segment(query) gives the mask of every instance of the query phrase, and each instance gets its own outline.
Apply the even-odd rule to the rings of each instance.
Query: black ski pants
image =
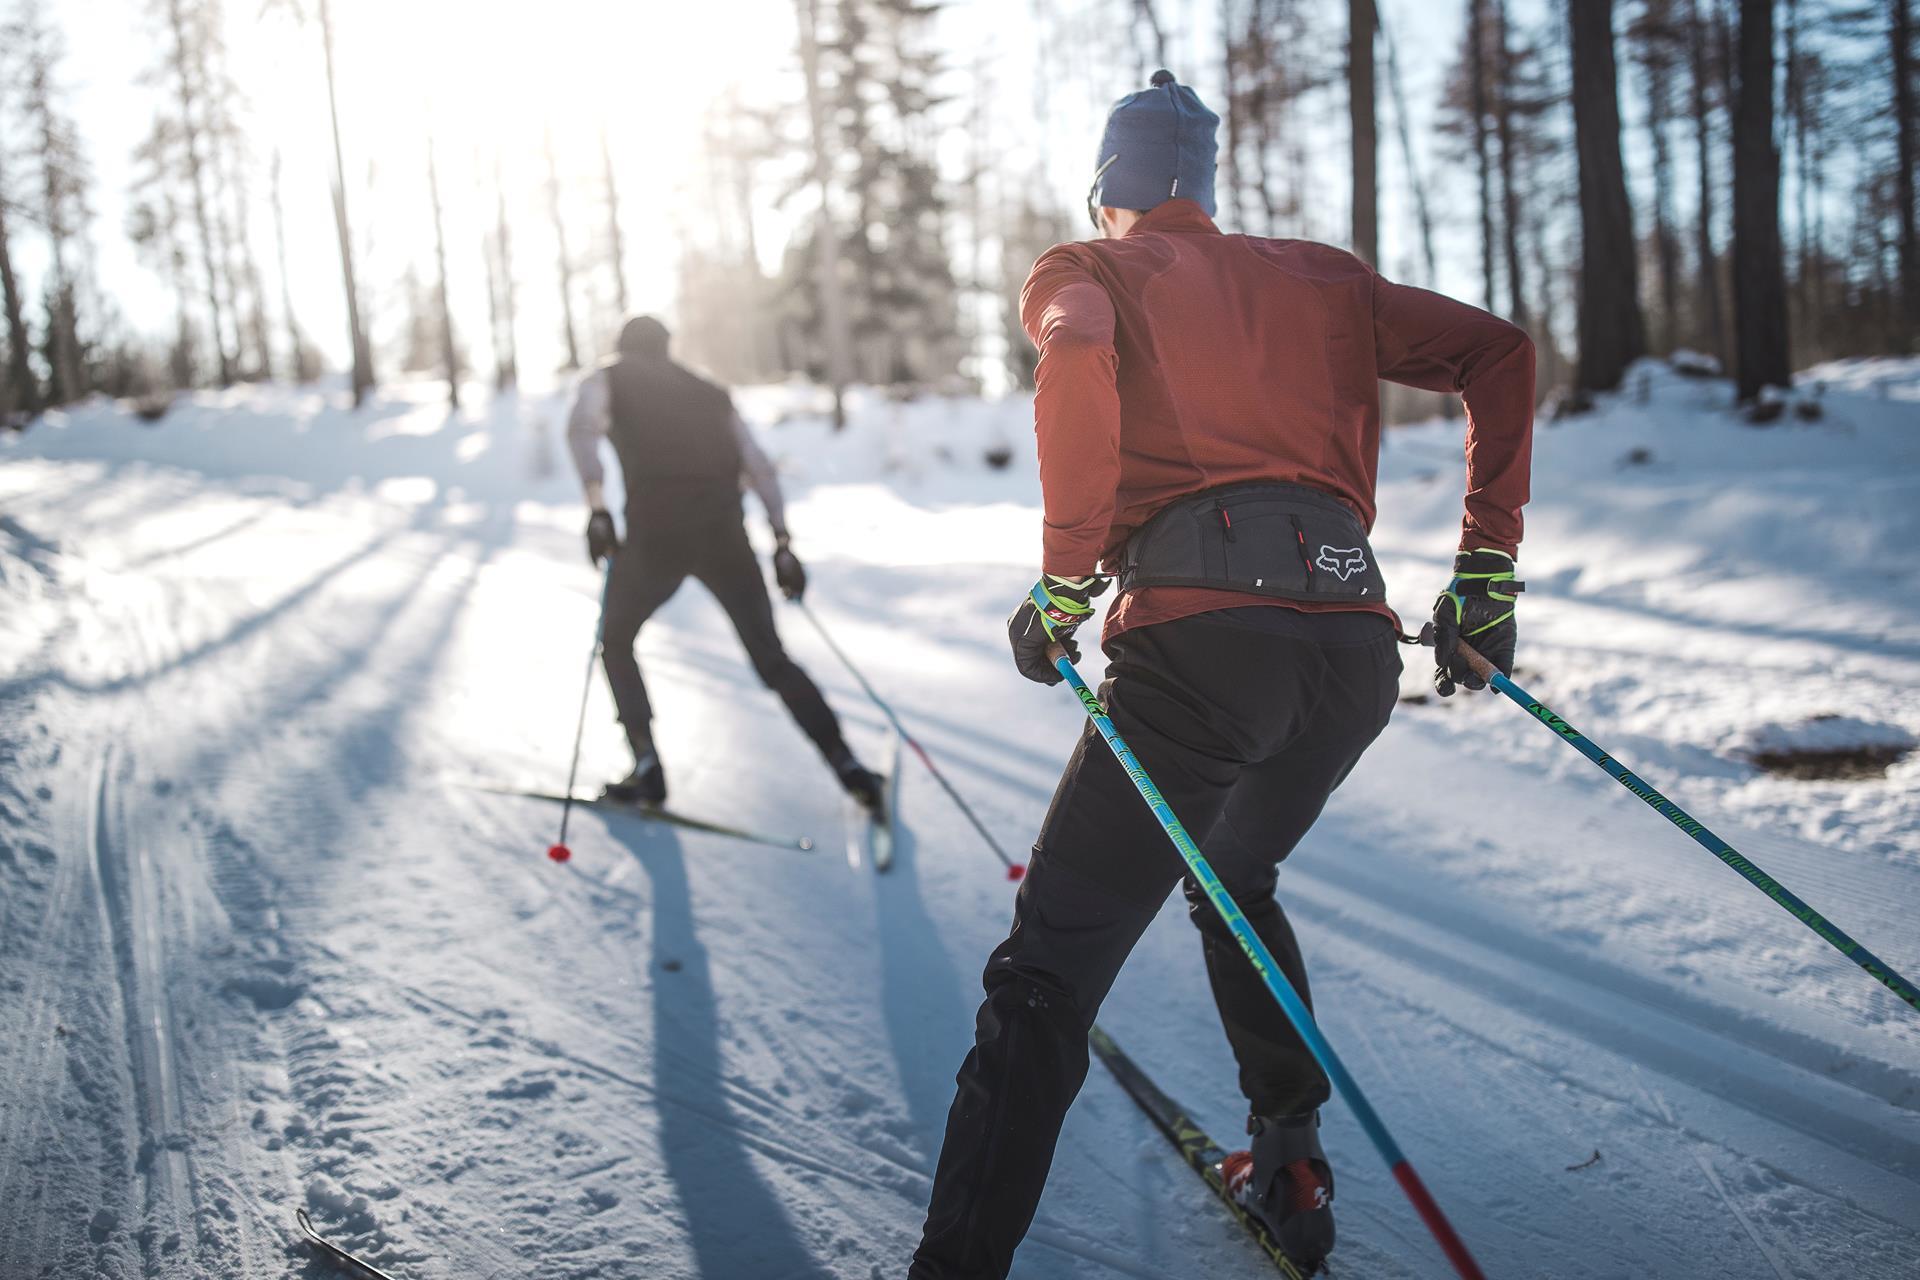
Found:
[[[620,720],[637,755],[651,748],[652,709],[634,652],[641,627],[690,576],[704,584],[726,611],[759,679],[782,699],[795,721],[830,762],[846,750],[839,722],[812,680],[787,654],[779,638],[765,581],[742,524],[738,503],[683,506],[651,500],[643,510],[628,509],[626,541],[613,558],[604,622],[603,663]]]
[[[916,1280],[980,1280],[1005,1277],[1039,1202],[1061,1125],[1087,1074],[1089,1028],[1127,956],[1185,871],[1184,863],[1106,744],[1089,723],[1059,783],[1016,902],[1011,933],[988,960],[974,1046],[960,1068],[922,1241],[908,1275]],[[1102,698],[1116,726],[1302,996],[1311,1000],[1300,950],[1275,895],[1276,864],[1290,853],[1390,717],[1400,669],[1395,632],[1379,615],[1254,607],[1215,612],[1124,632],[1112,641]],[[1327,1080],[1196,884],[1186,879],[1190,916],[1199,931],[1212,989],[1252,1114],[1287,1115],[1313,1111],[1330,1096]]]

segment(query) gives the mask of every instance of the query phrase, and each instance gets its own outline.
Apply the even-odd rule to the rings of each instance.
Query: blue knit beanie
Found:
[[[1152,74],[1151,88],[1128,95],[1111,108],[1099,149],[1092,202],[1096,206],[1148,210],[1174,197],[1193,200],[1211,217],[1217,209],[1214,195],[1217,118],[1190,88],[1177,84],[1171,72],[1163,69]]]

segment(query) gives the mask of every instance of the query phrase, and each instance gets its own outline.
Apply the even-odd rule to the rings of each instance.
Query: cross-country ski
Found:
[[[753,844],[805,852],[814,850],[815,842],[809,836],[785,836],[756,831],[679,812],[642,801],[624,799],[611,794],[591,795],[575,793],[571,802],[576,806],[598,810],[610,814],[657,822]],[[559,793],[475,783],[469,785],[470,789],[558,804],[565,804],[569,797]]]
[[[1260,1218],[1249,1212],[1229,1177],[1240,1169],[1230,1168],[1230,1162],[1249,1172],[1252,1158],[1246,1152],[1230,1152],[1218,1144],[1182,1107],[1150,1080],[1106,1033],[1096,1026],[1089,1032],[1089,1044],[1100,1061],[1176,1150],[1182,1160],[1195,1172],[1287,1280],[1303,1280],[1323,1269],[1324,1261],[1307,1270],[1290,1257]]]
[[[1910,1280],[1920,1272],[1920,47],[1912,0],[1166,4],[1165,0],[711,0],[701,5],[0,0],[0,1280],[519,1280]]]

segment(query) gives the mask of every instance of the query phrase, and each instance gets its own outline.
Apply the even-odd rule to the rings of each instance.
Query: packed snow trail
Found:
[[[618,816],[578,813],[565,867],[546,861],[552,806],[448,785],[448,778],[562,779],[597,588],[565,477],[538,473],[552,406],[506,401],[468,419],[396,393],[355,417],[301,391],[199,397],[154,429],[98,407],[0,445],[0,1119],[0,1276],[165,1277],[306,1275],[292,1212],[397,1276],[891,1277],[905,1270],[978,992],[978,967],[1005,926],[1013,887],[940,788],[908,761],[895,866],[888,875]],[[1282,875],[1325,1029],[1493,1276],[1904,1277],[1920,1266],[1920,1020],[1512,708],[1484,697],[1408,703]],[[1542,434],[1520,658],[1527,685],[1898,967],[1915,965],[1920,884],[1913,758],[1869,782],[1796,782],[1755,773],[1734,749],[1834,721],[1920,732],[1919,412],[1911,373],[1844,370],[1826,426],[1755,433],[1700,412],[1691,383]],[[1029,840],[1082,717],[1071,700],[1011,676],[999,621],[1032,572],[1032,460],[996,472],[976,462],[984,446],[1021,436],[1023,407],[932,402],[867,406],[841,437],[808,420],[767,433],[788,471],[796,542],[815,575],[808,603],[1010,848]],[[1268,1265],[1098,1066],[1073,1112],[1019,1277],[1258,1275]],[[831,843],[842,816],[830,776],[752,675],[718,608],[687,588],[642,638],[676,808]],[[1122,975],[1101,1022],[1217,1135],[1239,1129],[1233,1069],[1182,905],[1169,904]],[[1442,425],[1390,437],[1378,547],[1409,613],[1443,569],[1458,486]],[[1337,1103],[1324,1133],[1338,1167],[1342,1275],[1432,1277],[1445,1265]],[[784,636],[873,755],[887,727],[795,610],[779,611]],[[604,688],[594,690],[583,779],[624,771]],[[1465,776],[1513,812],[1506,827],[1459,825]],[[788,392],[742,397],[767,421]]]

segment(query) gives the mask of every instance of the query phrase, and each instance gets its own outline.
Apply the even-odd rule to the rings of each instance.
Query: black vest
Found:
[[[670,360],[628,355],[606,368],[611,404],[609,438],[619,459],[629,502],[674,506],[724,504],[738,510],[742,459],[733,426],[733,408],[729,393]]]

